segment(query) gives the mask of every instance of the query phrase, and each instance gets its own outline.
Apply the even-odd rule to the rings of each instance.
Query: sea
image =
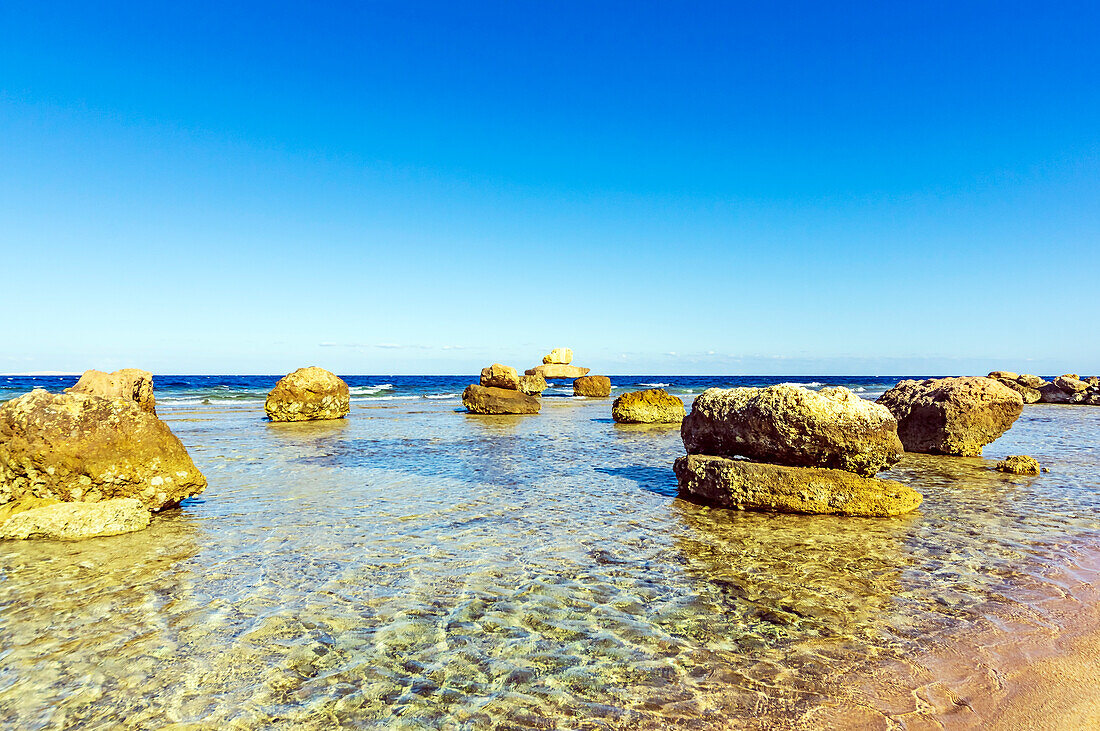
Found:
[[[728,511],[679,498],[671,465],[684,451],[676,426],[618,425],[610,417],[611,399],[574,398],[568,381],[550,387],[538,416],[476,416],[463,411],[459,397],[470,376],[350,376],[352,413],[337,421],[277,425],[265,419],[262,400],[278,376],[155,376],[157,410],[210,481],[204,493],[158,515],[144,532],[77,542],[0,541],[0,727],[27,729],[507,729],[980,728],[1026,646],[1032,660],[1095,618],[1100,570],[1100,407],[1029,404],[1013,428],[974,459],[911,454],[880,476],[907,482],[925,496],[917,512],[887,520]],[[690,403],[704,388],[795,383],[814,389],[840,384],[872,399],[902,377],[752,377],[612,376],[614,393],[659,386]],[[59,392],[76,376],[0,376],[0,402],[37,387]],[[1049,471],[1035,477],[1005,475],[993,467],[1008,454],[1033,454]]]

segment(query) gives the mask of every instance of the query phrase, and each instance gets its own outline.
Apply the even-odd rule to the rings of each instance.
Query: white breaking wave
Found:
[[[349,388],[350,394],[359,396],[368,395],[372,395],[383,392],[381,391],[393,390],[393,384],[378,384],[380,385],[364,386],[357,386]]]
[[[786,382],[779,384],[786,386],[796,386],[808,388],[818,388],[823,386],[824,384],[820,382],[815,381],[807,383],[797,382]]]
[[[663,388],[668,387],[672,384],[668,383],[639,383],[636,385],[654,388]]]
[[[458,393],[446,393],[444,394],[433,394],[425,395],[424,398],[429,399],[441,399],[456,398],[462,395]]]

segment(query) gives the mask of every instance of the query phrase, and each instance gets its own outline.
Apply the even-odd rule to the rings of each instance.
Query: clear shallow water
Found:
[[[837,706],[902,719],[930,711],[927,685],[948,670],[914,672],[915,658],[975,626],[1004,636],[1057,623],[1049,602],[1064,599],[1073,581],[1094,578],[1082,561],[1100,543],[1099,408],[1028,406],[1014,428],[979,459],[908,456],[888,476],[912,482],[926,497],[920,512],[897,519],[871,520],[727,512],[677,499],[670,462],[683,451],[676,428],[618,426],[609,420],[610,401],[547,398],[538,417],[476,417],[457,411],[457,399],[357,402],[347,421],[311,424],[271,424],[253,402],[174,406],[158,393],[160,410],[211,482],[206,494],[156,518],[144,533],[68,544],[0,542],[0,724],[23,728],[112,727],[159,728],[172,721],[198,728],[724,728],[758,724],[781,728],[802,719],[836,718]],[[1032,453],[1053,471],[1039,478],[1010,477],[991,471],[996,457]],[[952,681],[981,669],[953,668]]]

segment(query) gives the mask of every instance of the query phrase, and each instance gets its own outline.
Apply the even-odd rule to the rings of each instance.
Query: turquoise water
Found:
[[[1100,543],[1100,408],[1030,405],[1012,430],[977,459],[909,455],[886,476],[910,482],[926,496],[918,513],[882,520],[736,513],[677,499],[670,463],[684,451],[676,428],[615,425],[606,400],[546,399],[538,417],[482,417],[465,414],[453,398],[356,402],[347,421],[272,425],[253,401],[157,406],[211,482],[205,494],[159,516],[144,533],[74,543],[0,542],[0,724],[18,728],[160,727],[173,722],[184,728],[666,728],[793,727],[855,710],[884,720],[938,717],[920,691],[919,657],[963,632],[1007,633],[1059,629],[1050,602],[1066,600],[1074,581],[1094,579],[1086,561]],[[991,470],[995,459],[1010,453],[1031,453],[1052,470],[1039,478],[1010,477]],[[956,667],[949,680],[966,689],[965,676],[986,670]]]

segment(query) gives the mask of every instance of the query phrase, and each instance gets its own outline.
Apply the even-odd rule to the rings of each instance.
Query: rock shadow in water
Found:
[[[640,466],[614,467],[596,467],[593,471],[615,477],[622,478],[634,481],[645,490],[667,497],[676,497],[678,492],[678,485],[675,475],[670,467],[662,468],[638,465]]]

